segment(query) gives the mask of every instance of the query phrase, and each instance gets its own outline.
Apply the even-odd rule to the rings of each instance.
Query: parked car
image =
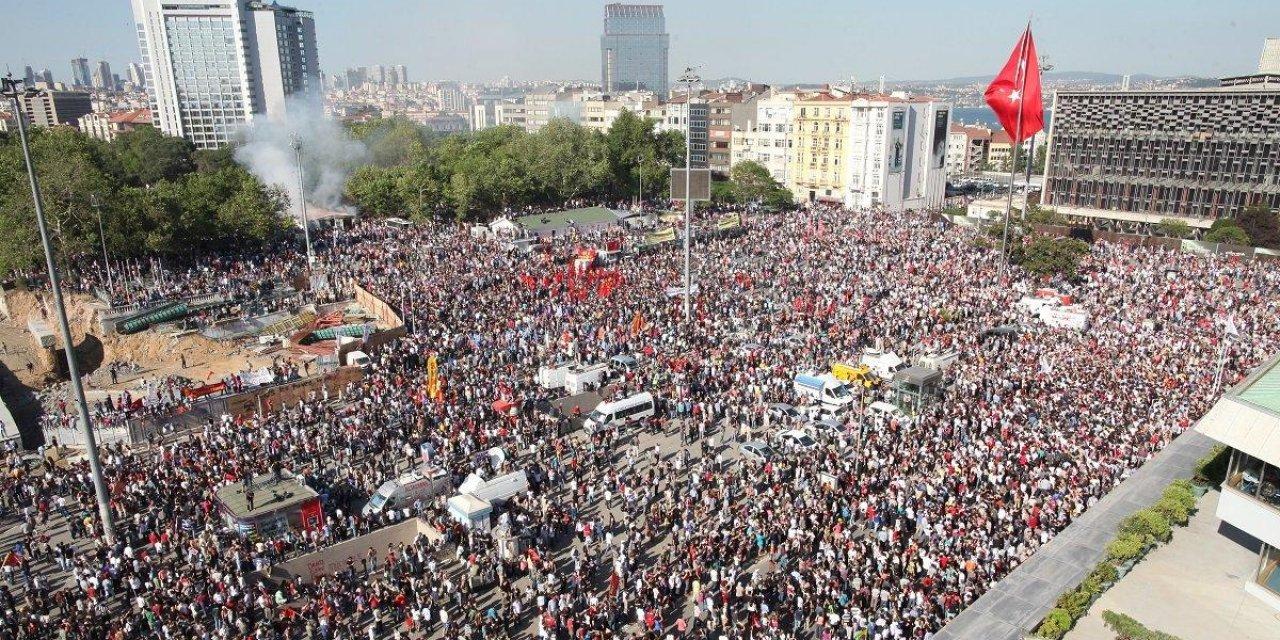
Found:
[[[867,416],[880,417],[887,420],[897,419],[900,423],[910,422],[910,417],[902,409],[895,405],[884,401],[877,401],[868,406],[867,411]]]
[[[791,424],[797,421],[803,417],[801,413],[792,405],[784,403],[773,403],[768,406],[766,410],[771,419],[780,424]]]
[[[739,449],[745,459],[755,460],[762,463],[770,461],[776,456],[776,452],[766,443],[759,441],[748,441],[740,444]]]
[[[777,440],[782,446],[802,451],[807,451],[818,447],[818,442],[808,434],[800,430],[793,429],[784,431],[777,436]]]

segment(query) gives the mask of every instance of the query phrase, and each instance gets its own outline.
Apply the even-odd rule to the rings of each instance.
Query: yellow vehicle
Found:
[[[879,382],[879,378],[873,373],[867,365],[856,365],[839,362],[832,363],[832,375],[840,381],[851,384],[860,384],[865,388],[871,389]]]

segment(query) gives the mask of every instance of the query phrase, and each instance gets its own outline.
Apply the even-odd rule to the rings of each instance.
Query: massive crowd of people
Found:
[[[1228,384],[1271,353],[1280,338],[1280,272],[1274,264],[1096,242],[1073,282],[1047,283],[1008,268],[973,233],[924,214],[815,209],[750,218],[744,235],[703,239],[695,252],[697,294],[691,322],[666,288],[679,283],[683,255],[673,246],[623,255],[586,273],[569,266],[577,248],[617,239],[619,232],[560,239],[552,252],[528,254],[448,226],[389,227],[372,220],[320,238],[319,266],[338,287],[360,284],[403,310],[410,333],[378,350],[364,380],[266,415],[211,420],[185,437],[102,451],[118,539],[105,543],[86,464],[34,467],[10,453],[0,503],[22,551],[6,558],[0,593],[0,638],[669,638],[927,638],[1195,421],[1213,402],[1220,353]],[[940,351],[958,351],[941,396],[910,417],[875,417],[861,409],[885,388],[867,389],[816,449],[781,448],[769,461],[740,456],[742,438],[768,439],[785,424],[765,409],[773,402],[797,403],[793,376],[856,358],[869,345],[913,359]],[[377,485],[416,464],[424,443],[456,483],[473,471],[527,470],[531,488],[505,506],[503,515],[530,548],[515,556],[501,553],[493,537],[467,529],[447,515],[441,498],[366,516],[359,507]],[[563,393],[535,383],[538,367],[563,361],[602,362],[624,353],[640,360],[603,392],[616,398],[647,390],[658,398],[658,416],[642,424],[586,431],[549,404]],[[275,472],[300,477],[325,497],[325,527],[264,537],[239,534],[221,516],[214,491],[249,475]],[[422,518],[442,535],[380,550],[322,580],[259,580],[253,571],[406,518]],[[1091,317],[1087,330],[1051,329],[1025,316],[1014,303],[1048,283],[1070,293]],[[256,266],[230,260],[200,271],[206,289],[236,282]],[[431,398],[426,361],[438,357],[442,393]],[[510,453],[498,470],[479,454],[497,445]],[[1223,342],[1225,313],[1246,338]],[[516,403],[511,416],[495,411],[497,399]],[[167,283],[186,293],[203,290],[195,283]]]

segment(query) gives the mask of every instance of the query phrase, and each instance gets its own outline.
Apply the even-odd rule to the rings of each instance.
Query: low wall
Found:
[[[380,330],[392,330],[403,326],[403,320],[395,308],[377,296],[368,291],[358,284],[353,284],[354,296],[358,305],[363,309],[376,317]]]
[[[273,581],[288,579],[311,583],[319,576],[333,574],[346,569],[348,558],[359,566],[361,560],[366,557],[370,546],[374,549],[380,564],[385,556],[388,545],[410,544],[421,534],[434,541],[442,540],[443,535],[419,518],[412,518],[403,522],[354,538],[341,542],[319,551],[304,555],[273,566],[268,572],[258,574]]]
[[[313,392],[319,393],[326,388],[333,397],[349,383],[363,379],[364,373],[360,367],[341,367],[333,371],[322,375],[264,388],[252,390],[227,398],[227,412],[234,416],[258,415],[259,410],[269,414],[280,410],[283,405],[295,406]]]

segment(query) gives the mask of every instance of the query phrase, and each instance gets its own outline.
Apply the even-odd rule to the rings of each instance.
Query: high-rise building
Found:
[[[80,88],[87,88],[92,86],[90,69],[86,58],[80,57],[71,60],[72,80],[72,86]]]
[[[36,81],[36,77],[32,67],[30,65],[26,65],[24,69],[24,85],[28,87],[33,86]]]
[[[387,80],[386,69],[381,65],[373,65],[368,68],[368,82],[379,85],[385,84]]]
[[[233,141],[237,127],[258,117],[280,118],[287,114],[287,99],[294,96],[319,96],[319,66],[313,18],[309,12],[253,0],[132,0],[144,71],[155,122],[164,133],[185,137],[199,148],[215,148]]]
[[[1259,74],[1267,74],[1280,75],[1280,37],[1268,38],[1264,41],[1264,47],[1260,58],[1259,67]]]
[[[646,90],[665,95],[668,88],[668,66],[669,36],[666,31],[662,5],[635,5],[616,3],[605,6],[603,34],[601,38],[601,89],[607,93],[632,90]]]
[[[49,69],[41,69],[36,75],[35,79],[37,83],[42,82],[46,85],[46,88],[52,88],[54,83],[53,75]]]
[[[92,77],[92,87],[98,89],[110,90],[114,89],[113,76],[108,62],[104,61],[99,61],[93,66]]]
[[[348,89],[354,89],[367,82],[367,67],[346,68],[346,81]]]
[[[145,86],[145,77],[141,64],[132,61],[127,67],[126,72],[126,79],[128,83],[141,87]]]
[[[25,93],[21,94],[20,101],[28,121],[35,127],[51,127],[59,125],[69,125],[76,126],[79,119],[93,111],[89,92],[71,91],[59,91],[46,89],[31,94]]]
[[[396,75],[398,82],[403,84],[409,82],[406,66],[402,64],[394,65],[394,71]]]

